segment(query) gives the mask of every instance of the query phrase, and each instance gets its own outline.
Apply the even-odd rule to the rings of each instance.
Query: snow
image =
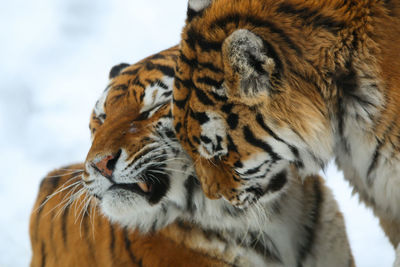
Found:
[[[107,82],[108,71],[112,66],[121,62],[133,63],[144,57],[176,44],[179,39],[186,12],[186,1],[178,0],[158,0],[136,1],[116,0],[112,1],[100,0],[39,0],[35,1],[21,0],[3,1],[0,11],[0,31],[2,38],[0,45],[0,161],[2,172],[0,179],[0,209],[3,213],[0,217],[0,266],[28,266],[31,254],[28,233],[29,214],[36,196],[40,179],[50,170],[71,163],[83,161],[90,145],[88,122],[91,109]],[[324,175],[332,188],[344,214],[351,244],[358,266],[390,266],[394,259],[394,252],[379,226],[378,220],[372,216],[372,212],[359,203],[356,197],[351,197],[351,191],[339,172],[331,165]]]

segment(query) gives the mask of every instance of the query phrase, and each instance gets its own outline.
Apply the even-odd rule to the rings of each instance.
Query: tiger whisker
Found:
[[[56,175],[46,176],[46,178],[56,178],[66,176],[72,175],[73,174],[82,173],[83,170],[79,170],[81,171],[76,171],[67,173],[59,174],[61,175]]]
[[[46,200],[34,211],[36,212],[40,209],[52,198],[58,194],[72,187],[81,183],[81,181],[77,181],[67,186],[64,186],[64,185],[72,180],[77,178],[77,176],[75,176],[67,181],[62,185],[56,191],[51,194],[47,196],[46,195]]]

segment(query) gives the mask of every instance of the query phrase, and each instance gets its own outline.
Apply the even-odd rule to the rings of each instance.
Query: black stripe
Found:
[[[136,258],[131,249],[131,241],[129,237],[129,233],[126,227],[123,229],[124,241],[125,249],[128,253],[130,259],[132,263],[138,264],[138,262]]]
[[[206,105],[211,106],[215,105],[213,101],[209,98],[205,92],[200,89],[199,89],[196,87],[194,87],[196,95],[198,99],[202,104]]]
[[[249,175],[254,174],[258,172],[259,172],[260,168],[269,162],[271,161],[267,160],[263,162],[257,166],[254,167],[250,169],[248,169],[243,173],[237,172],[241,175]]]
[[[65,248],[67,248],[67,222],[69,213],[70,205],[67,205],[64,210],[62,216],[62,223],[61,227],[62,237],[63,243]]]
[[[242,14],[237,13],[233,13],[228,15],[224,17],[220,17],[215,20],[210,24],[212,25],[210,30],[213,31],[217,28],[225,28],[226,24],[233,23],[239,25],[239,21],[245,24],[251,24],[250,26],[256,27],[267,28],[273,33],[279,35],[280,39],[281,39],[287,44],[289,48],[295,51],[297,55],[302,56],[303,53],[301,48],[297,44],[297,43],[292,40],[282,29],[272,22],[268,20],[263,20],[253,17],[246,16]]]
[[[109,247],[111,258],[111,262],[114,262],[115,254],[115,231],[114,226],[110,223],[109,222],[110,230],[110,242]]]
[[[201,69],[207,69],[215,73],[223,73],[223,70],[216,66],[212,63],[206,62],[199,62],[195,65],[197,66]],[[192,66],[194,66],[193,64]]]
[[[247,125],[243,127],[243,131],[245,139],[248,142],[252,145],[260,148],[267,152],[271,157],[273,161],[276,161],[281,159],[281,157],[272,150],[271,146],[262,140],[255,137],[253,133],[250,129],[248,125]]]
[[[189,113],[192,118],[199,122],[200,125],[202,125],[208,122],[210,119],[206,113],[204,112],[194,112],[190,107],[189,109]]]
[[[111,79],[115,77],[120,74],[120,72],[124,69],[130,65],[126,63],[121,63],[112,67],[109,73],[109,79]]]
[[[234,105],[231,103],[230,104],[226,104],[221,107],[221,109],[223,112],[228,114],[231,113],[232,109]]]
[[[54,177],[49,177],[48,181],[51,186],[49,189],[49,192],[53,193],[53,192],[58,186],[61,179],[61,176],[52,176]],[[68,169],[68,167],[65,168]]]
[[[283,263],[282,262],[282,261],[280,253],[272,239],[267,234],[263,233],[261,237],[259,233],[257,232],[251,232],[248,234],[250,237],[250,247],[260,254],[261,255],[263,255],[265,259],[269,262]],[[242,241],[239,243],[243,243]]]
[[[198,62],[197,59],[190,59],[183,54],[183,51],[180,55],[180,57],[181,61],[191,67],[196,66],[200,69],[208,69],[208,70],[217,74],[219,73],[223,73],[224,71],[218,67],[213,64],[215,63],[209,62]]]
[[[132,81],[131,79],[131,83],[132,85],[141,87],[142,89],[146,89],[146,87],[140,80],[139,76],[136,76]]]
[[[173,92],[171,91],[166,91],[168,92],[164,92],[162,95],[163,97],[168,98],[172,95]]]
[[[175,98],[173,98],[173,102],[176,107],[180,109],[184,109],[188,100],[190,95],[189,94],[182,100],[178,100]]]
[[[283,187],[287,182],[287,175],[286,171],[283,171],[273,176],[268,184],[267,189],[266,187],[265,193],[275,192],[278,191],[283,188]]]
[[[373,182],[373,177],[371,177],[371,174],[373,170],[377,167],[378,160],[380,156],[380,154],[379,152],[382,147],[384,143],[385,142],[378,142],[378,145],[377,145],[372,158],[370,164],[368,168],[367,175],[367,184],[370,186],[372,186]]]
[[[301,168],[305,166],[300,158],[300,157],[298,149],[292,145],[288,144],[287,142],[276,135],[274,131],[265,124],[262,114],[258,113],[256,116],[256,120],[259,125],[270,135],[275,139],[283,143],[288,146],[291,151],[295,157],[296,158],[295,162],[296,166]]]
[[[330,31],[335,33],[342,28],[346,27],[346,23],[343,21],[338,21],[334,18],[320,14],[319,15],[320,9],[316,10],[312,10],[307,7],[303,7],[295,6],[287,2],[283,2],[278,6],[277,12],[286,14],[293,15],[301,19],[306,23],[315,28],[323,28]]]
[[[271,74],[277,81],[273,81],[276,82],[281,80],[282,73],[284,73],[284,67],[280,58],[274,47],[268,42],[264,40],[260,37],[263,41],[264,51],[266,50],[266,52],[267,56],[273,59],[275,63],[275,66],[274,73]]]
[[[260,75],[265,74],[270,74],[264,69],[263,64],[266,63],[262,61],[257,58],[251,53],[247,53],[248,61],[249,65]]]
[[[169,86],[167,86],[164,82],[159,79],[151,80],[153,79],[146,79],[146,82],[151,86],[156,86],[160,88],[160,89],[164,89],[165,90],[170,89]]]
[[[38,235],[40,219],[41,219],[41,214],[43,210],[44,206],[43,206],[47,199],[45,196],[39,205],[37,211],[35,223],[35,228],[33,236],[33,238],[36,242],[38,239]]]
[[[145,64],[147,70],[153,70],[155,69],[160,71],[165,75],[170,77],[174,77],[175,75],[175,71],[174,67],[168,66],[167,65],[155,64],[151,62],[146,62],[146,66]]]
[[[175,132],[178,133],[180,132],[182,126],[181,122],[179,122],[175,124]]]
[[[35,221],[35,225],[34,229],[33,238],[36,242],[38,238],[39,225],[41,217],[41,214],[44,208],[45,203],[48,201],[47,197],[53,193],[54,193],[54,191],[58,186],[61,179],[61,176],[55,176],[53,177],[47,177],[43,178],[40,184],[39,188],[39,192],[46,192],[46,195],[42,200],[39,205],[37,209],[37,213]],[[50,225],[53,226],[53,223]]]
[[[311,251],[313,247],[316,236],[316,232],[318,229],[318,224],[322,205],[324,200],[320,185],[320,181],[318,177],[311,177],[313,180],[313,192],[315,193],[313,205],[311,210],[309,211],[308,216],[310,217],[310,221],[309,221],[304,224],[305,236],[305,242],[301,244],[299,251],[298,259],[298,263],[301,263]]]
[[[210,94],[214,99],[215,100],[220,102],[224,102],[224,103],[228,101],[228,98],[226,96],[222,95],[220,95],[212,91],[211,90]]]
[[[82,217],[83,223],[82,221],[83,227],[83,236],[86,241],[88,248],[89,252],[93,259],[97,258],[96,257],[95,254],[95,250],[92,243],[90,236],[92,234],[89,230],[90,217],[88,212],[90,209],[90,203],[86,211],[82,213],[83,219]]]
[[[218,81],[209,77],[205,76],[207,77],[203,77],[197,78],[196,82],[208,85],[209,86],[215,87],[216,88],[220,88],[222,84],[223,81]]]
[[[55,264],[56,263],[58,263],[57,246],[55,244],[54,236],[54,232],[55,210],[52,210],[50,218],[51,218],[50,227],[49,232],[50,244],[52,251],[52,255],[54,255]]]
[[[236,129],[237,126],[239,121],[239,116],[237,114],[233,113],[232,113],[230,114],[229,114],[226,121],[230,128],[232,130]]]
[[[376,139],[378,144],[376,147],[367,172],[367,184],[372,187],[373,181],[373,177],[371,177],[371,174],[374,169],[378,166],[377,164],[381,155],[380,152],[381,149],[385,143],[386,138],[387,140],[388,135],[393,133],[393,129],[397,124],[396,125],[396,120],[392,117],[391,123],[387,129],[385,131],[381,140]]]
[[[122,72],[121,74],[120,72],[120,75],[124,75],[133,76],[137,75],[137,74],[141,68],[140,69],[141,63],[140,65],[138,64],[136,65],[138,66],[134,69],[127,70]]]
[[[197,179],[192,175],[190,175],[186,180],[184,184],[186,191],[186,209],[190,212],[188,213],[193,214],[196,208],[196,207],[193,203],[193,197],[194,189],[198,187],[199,185],[199,183]]]
[[[155,54],[151,56],[150,56],[145,60],[150,60],[165,59],[166,57],[167,56],[174,56],[172,55],[164,55],[162,51],[161,53]]]
[[[228,144],[227,148],[229,152],[238,152],[237,146],[235,144],[231,136],[228,134],[227,136]],[[236,166],[236,162],[234,166],[236,167],[240,167],[238,166]]]
[[[46,265],[46,251],[44,242],[42,240],[41,245],[41,267],[45,267]]]
[[[192,27],[187,30],[187,37],[185,41],[186,41],[189,46],[193,49],[195,49],[197,44],[203,52],[216,51],[221,51],[222,45],[222,43],[220,42],[209,41],[204,38],[201,34],[197,32]]]

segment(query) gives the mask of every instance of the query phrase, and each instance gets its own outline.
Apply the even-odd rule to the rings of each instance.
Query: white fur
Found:
[[[144,92],[145,94],[144,98],[143,99],[143,104],[140,111],[142,113],[151,109],[158,105],[168,102],[171,98],[171,96],[163,96],[163,93],[168,92],[172,90],[173,82],[173,78],[168,76],[164,76],[160,81],[165,84],[168,88],[169,89],[162,88],[156,83],[152,85],[147,86]],[[157,109],[153,110],[152,110],[148,117],[151,117]]]
[[[217,156],[223,156],[227,154],[226,128],[224,120],[218,113],[207,111],[206,114],[210,120],[207,122],[201,125],[201,135],[208,137],[211,141],[210,143],[206,143],[200,140],[201,144],[199,146],[199,152],[203,157],[208,159]],[[217,145],[217,135],[223,139],[220,144],[223,149],[216,151],[215,148]]]
[[[201,11],[202,10],[209,6],[211,4],[212,0],[189,0],[189,2],[188,3],[190,8],[197,12]]]

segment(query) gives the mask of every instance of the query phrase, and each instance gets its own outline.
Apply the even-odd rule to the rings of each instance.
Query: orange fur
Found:
[[[178,223],[172,224],[158,232],[146,234],[124,228],[112,223],[99,212],[95,199],[87,202],[89,196],[82,189],[81,183],[72,185],[80,180],[84,170],[84,164],[76,164],[53,171],[42,181],[36,201],[30,219],[30,235],[33,254],[30,267],[43,266],[175,266],[187,266],[189,262],[195,266],[231,266],[235,255],[223,255],[216,250],[207,250],[207,245],[212,242],[202,230],[187,223]],[[92,113],[90,124],[93,142],[88,158],[101,152],[109,153],[114,148],[128,144],[133,150],[144,144],[148,130],[148,126],[160,117],[155,116],[150,120],[134,123],[135,139],[124,139],[125,132],[132,131],[132,117],[136,116],[142,105],[141,94],[145,91],[140,85],[159,81],[165,73],[174,68],[177,51],[177,46],[141,61],[125,69],[124,73],[112,80],[105,104],[106,121],[103,114],[96,114],[96,108]],[[163,109],[162,115],[169,111],[169,106]],[[75,200],[73,194],[82,192]]]
[[[84,209],[85,193],[73,202],[68,204],[69,197],[81,189],[81,185],[70,187],[74,182],[79,181],[83,168],[83,164],[75,164],[50,172],[47,177],[43,179],[40,188],[30,219],[30,233],[33,256],[31,262],[31,267],[42,266],[156,266],[187,266],[188,262],[197,266],[230,266],[230,265],[209,255],[205,255],[202,251],[196,251],[185,246],[185,242],[181,240],[183,236],[187,235],[191,236],[190,228],[174,224],[159,232],[152,234],[141,234],[137,231],[125,229],[116,224],[111,224],[97,209],[96,202],[90,202],[88,207]]]
[[[359,1],[331,0],[317,1],[283,0],[215,0],[203,10],[190,10],[186,25],[183,30],[174,91],[174,103],[173,112],[175,128],[182,145],[193,159],[205,193],[212,198],[225,197],[233,203],[238,203],[238,196],[245,191],[248,181],[242,179],[236,171],[241,162],[247,161],[254,155],[265,152],[262,148],[248,141],[249,135],[266,143],[274,139],[275,144],[281,142],[287,145],[285,153],[277,152],[281,158],[297,166],[303,177],[319,171],[334,155],[340,167],[363,201],[372,207],[381,220],[381,224],[395,247],[400,241],[400,222],[399,209],[394,203],[398,202],[399,173],[388,175],[383,182],[382,174],[370,177],[380,164],[392,168],[389,172],[395,172],[400,158],[400,48],[400,1],[363,0]],[[256,76],[263,72],[269,84],[256,93],[246,93],[242,87],[248,70],[242,68],[242,61],[234,62],[238,53],[233,51],[231,37],[239,29],[246,30],[264,42],[259,55],[270,59],[259,66],[254,65]],[[205,141],[201,141],[203,116],[209,112],[220,117],[227,136],[222,136],[222,143],[229,143],[228,137],[235,143],[226,153],[212,155],[204,152]],[[380,178],[383,184],[380,189],[371,189],[371,182],[379,183]],[[357,152],[360,147],[371,145],[372,151]],[[238,115],[234,126],[229,125],[232,114]],[[368,153],[370,157],[360,164],[356,161]],[[294,160],[295,155],[293,147],[299,150],[299,162]],[[309,155],[309,161],[303,160],[302,155]],[[255,53],[249,47],[248,54]],[[351,144],[362,139],[360,144]],[[262,116],[259,122],[255,116]],[[263,127],[262,122],[270,128]],[[306,169],[313,164],[314,168]]]

